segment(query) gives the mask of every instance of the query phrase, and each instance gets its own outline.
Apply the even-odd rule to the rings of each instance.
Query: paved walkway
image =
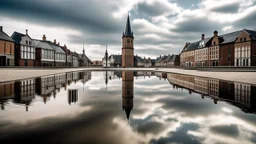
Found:
[[[187,70],[172,68],[160,68],[156,70],[155,68],[103,68],[71,68],[51,69],[23,69],[13,68],[7,69],[9,68],[3,68],[5,69],[0,69],[0,83],[5,82],[24,79],[49,75],[60,73],[70,72],[75,71],[80,71],[87,70],[92,71],[113,70],[150,70],[163,72],[167,72],[183,74],[190,75],[205,77],[220,79],[229,81],[233,81],[245,83],[252,84],[256,85],[256,72],[217,72],[205,71],[191,70]]]

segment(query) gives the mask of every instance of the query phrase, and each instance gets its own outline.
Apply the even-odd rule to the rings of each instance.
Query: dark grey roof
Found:
[[[50,41],[46,41],[55,51],[56,53],[65,54],[66,54],[64,50],[59,46],[58,45],[53,43]]]
[[[250,36],[252,40],[256,40],[256,31],[255,30],[251,30],[243,29],[248,33],[249,33]]]
[[[0,39],[2,40],[14,42],[14,40],[5,33],[6,32],[0,31]]]
[[[168,62],[173,62],[180,56],[178,55],[171,55],[169,59],[168,58]]]
[[[19,44],[21,41],[22,37],[27,36],[23,34],[15,31],[12,35],[13,36],[11,36],[13,40],[14,40],[16,44]]]
[[[117,63],[122,63],[122,55],[115,55],[110,55],[110,58],[112,56],[114,59],[116,64]]]
[[[196,41],[198,42],[189,43],[191,44],[187,45],[188,46],[184,48],[183,51],[187,51],[194,50],[198,48],[198,45],[200,41]]]
[[[142,58],[138,56],[134,56],[134,61],[137,62],[141,62],[143,59]]]
[[[82,54],[78,54],[80,58],[84,61],[88,60],[91,64],[92,62],[91,61],[86,55]]]
[[[165,59],[166,57],[167,56],[162,56],[158,58],[157,57],[156,63],[158,63]]]
[[[123,35],[123,36],[128,37],[133,37],[133,33],[131,29],[130,20],[129,16],[128,14],[126,25],[125,31]]]
[[[47,42],[40,40],[35,40],[34,38],[33,42],[34,41],[36,48],[48,49],[49,50],[54,50]]]
[[[224,41],[221,41],[221,44],[225,44],[233,42],[235,42],[237,38],[243,31],[244,30],[238,30],[240,31],[236,31],[231,33],[224,34],[219,36],[219,38],[220,38]]]

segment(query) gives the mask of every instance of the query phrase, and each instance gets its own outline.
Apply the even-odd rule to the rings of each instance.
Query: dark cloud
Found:
[[[139,3],[137,6],[137,11],[142,14],[145,14],[151,16],[157,16],[165,13],[169,11],[169,10],[165,5],[164,6],[161,2],[157,1],[151,4],[149,4],[145,2]]]
[[[231,137],[238,137],[239,135],[239,130],[237,125],[222,125],[218,126],[214,126],[209,129],[216,134],[223,135]]]
[[[200,127],[196,124],[190,123],[188,124],[184,124],[177,130],[173,132],[170,132],[167,137],[163,137],[157,140],[154,139],[149,143],[154,144],[165,144],[174,143],[191,144],[201,144],[201,142],[199,142],[203,140],[197,138],[193,136],[188,134],[188,131],[195,131]]]
[[[233,3],[226,5],[214,8],[215,9],[210,9],[214,12],[225,13],[237,13],[239,9],[239,3]]]

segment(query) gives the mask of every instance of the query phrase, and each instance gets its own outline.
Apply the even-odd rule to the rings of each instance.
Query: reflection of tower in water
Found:
[[[131,111],[133,107],[133,102],[134,90],[133,92],[134,84],[134,76],[133,71],[123,71],[122,74],[122,106],[124,111],[125,111],[127,119],[129,120],[129,118]]]

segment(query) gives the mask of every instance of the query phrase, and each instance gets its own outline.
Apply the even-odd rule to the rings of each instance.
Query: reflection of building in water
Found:
[[[36,84],[35,79],[28,79],[30,80],[25,80],[17,82],[15,82],[15,100],[14,98],[15,103],[24,104],[26,105],[26,111],[28,111],[28,107],[32,101],[35,97],[36,89],[35,91],[35,86]]]
[[[167,76],[168,81],[173,84],[175,84],[181,86],[190,90],[194,90],[195,84],[195,80],[193,76],[183,75],[178,74],[174,74],[168,73]]]
[[[220,81],[219,84],[219,96],[220,98],[229,100],[234,101],[235,98],[234,97],[235,94],[234,93],[235,89],[234,91],[234,83],[232,82]]]
[[[10,99],[14,98],[15,94],[15,85],[13,81],[12,83],[10,83],[0,84],[0,100],[1,108],[2,110],[6,109],[4,107],[4,103],[9,99]]]
[[[72,75],[72,81],[76,82],[80,79],[79,76],[80,76],[79,72],[73,72]]]
[[[61,90],[60,89],[60,88],[65,86],[66,78],[66,74],[64,73],[62,74],[56,74],[55,77],[55,89]]]
[[[133,107],[133,103],[134,89],[133,91],[134,87],[134,76],[133,71],[123,71],[122,74],[122,106],[124,111],[125,111],[127,119],[129,120],[130,113]]]
[[[78,90],[76,89],[69,89],[68,92],[68,101],[69,105],[72,103],[76,103],[78,100]]]
[[[55,76],[53,75],[49,75],[51,76],[46,76],[39,78],[36,79],[36,93],[42,97],[43,97],[43,100],[45,104],[49,99],[47,98],[50,97],[52,93],[53,91],[54,93],[55,87]]]
[[[208,88],[208,92],[209,90],[208,95],[213,97],[214,98],[214,102],[216,105],[219,95],[219,80],[213,79],[209,79],[208,82],[209,80]]]
[[[208,79],[207,78],[203,78],[195,77],[195,87],[194,85],[195,91],[196,91],[200,93],[205,94],[207,95],[208,93]]]
[[[250,107],[251,105],[251,86],[247,84],[238,83],[234,83],[235,93],[234,91],[235,97],[235,101],[236,101],[242,104],[247,107]]]
[[[70,72],[71,73],[66,73],[66,84],[69,85],[71,84],[72,80],[72,73]],[[65,85],[65,89],[66,91],[66,87]]]
[[[251,85],[239,83],[237,83],[222,81],[214,79],[198,77],[182,75],[183,74],[172,74],[170,73],[166,75],[169,81],[169,82],[175,86],[179,86],[199,93],[202,94],[202,98],[205,95],[209,96],[213,98],[215,105],[219,99],[222,100],[227,101],[235,105],[237,105],[245,111],[255,112],[256,110],[256,97],[254,97],[256,94],[256,87]]]

